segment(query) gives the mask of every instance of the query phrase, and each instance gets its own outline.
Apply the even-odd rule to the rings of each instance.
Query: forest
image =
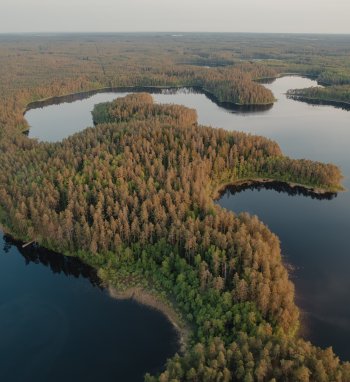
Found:
[[[187,86],[198,87],[209,93],[218,101],[234,104],[270,104],[275,101],[273,94],[256,81],[266,78],[275,78],[286,73],[296,73],[314,78],[328,86],[337,85],[341,86],[350,82],[350,58],[349,40],[347,36],[298,35],[230,34],[210,34],[200,35],[188,33],[182,38],[174,38],[168,34],[115,34],[95,35],[91,34],[75,35],[32,36],[0,35],[0,82],[1,86],[0,101],[0,135],[7,125],[22,130],[29,129],[22,113],[29,103],[40,99],[109,87],[136,86],[182,87]]]
[[[288,96],[292,98],[297,99],[313,101],[323,101],[326,103],[333,103],[346,106],[347,104],[350,108],[350,85],[344,85],[340,86],[336,85],[335,86],[319,87],[314,87],[302,89],[292,89],[287,92]]]
[[[264,177],[301,183],[327,189],[340,187],[341,175],[338,167],[305,160],[294,160],[284,156],[276,143],[265,138],[197,125],[196,111],[175,105],[156,105],[148,93],[141,93],[96,106],[93,113],[96,125],[55,144],[28,144],[0,154],[2,166],[0,200],[3,222],[15,236],[35,240],[43,246],[66,254],[75,255],[99,268],[100,276],[116,285],[123,283],[126,275],[134,277],[134,283],[146,283],[174,298],[183,318],[193,326],[191,341],[185,354],[169,360],[165,371],[158,377],[146,376],[147,381],[182,381],[279,380],[304,381],[311,376],[317,380],[343,380],[349,376],[349,365],[341,364],[330,350],[317,349],[297,336],[299,312],[294,303],[294,289],[282,261],[278,239],[255,217],[244,214],[237,216],[216,206],[212,199],[213,193],[219,184],[244,178]]]
[[[70,256],[76,256],[97,269],[101,278],[114,286],[136,285],[153,290],[173,303],[184,321],[192,329],[185,353],[176,355],[168,361],[163,372],[157,376],[146,375],[146,381],[350,381],[350,365],[340,361],[330,348],[321,350],[299,336],[300,313],[295,303],[294,287],[282,258],[279,240],[258,218],[245,213],[236,215],[217,206],[212,200],[220,186],[240,180],[263,177],[333,192],[341,190],[342,173],[335,165],[285,157],[276,143],[267,138],[198,125],[196,111],[178,105],[156,105],[148,93],[135,94],[96,106],[92,114],[95,125],[58,143],[37,142],[22,133],[29,128],[23,114],[30,102],[55,96],[115,86],[194,86],[210,92],[217,100],[237,104],[261,104],[274,102],[273,94],[256,81],[290,72],[323,78],[332,66],[346,76],[350,63],[348,38],[331,36],[307,40],[295,36],[219,35],[188,35],[185,41],[166,35],[95,35],[54,36],[0,36],[0,221],[4,229],[21,240],[34,240],[42,246]],[[346,86],[344,80],[338,85],[339,77],[333,76],[332,85]]]

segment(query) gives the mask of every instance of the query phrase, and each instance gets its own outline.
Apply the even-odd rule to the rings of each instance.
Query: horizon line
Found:
[[[242,31],[244,32],[238,31],[177,31],[143,31],[138,31],[37,31],[7,32],[1,32],[0,30],[0,35],[43,35],[48,34],[52,35],[67,34],[153,34],[218,34],[256,34],[285,35],[341,35],[346,36],[350,35],[350,32],[275,32],[270,32]]]

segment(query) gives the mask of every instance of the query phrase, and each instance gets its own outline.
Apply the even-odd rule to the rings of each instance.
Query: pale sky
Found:
[[[281,32],[304,33],[350,33],[350,0],[0,0],[0,33],[35,32],[90,32],[177,31],[242,32]]]

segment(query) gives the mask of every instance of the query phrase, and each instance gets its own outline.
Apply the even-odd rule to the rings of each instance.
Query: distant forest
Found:
[[[243,104],[274,102],[273,95],[254,80],[277,76],[291,71],[306,75],[325,76],[332,65],[346,77],[350,46],[346,37],[327,36],[309,40],[293,36],[221,35],[186,35],[185,39],[156,34],[148,35],[68,36],[37,37],[0,36],[0,82],[2,87],[0,109],[0,220],[4,228],[19,239],[36,241],[45,247],[79,258],[98,269],[101,278],[115,287],[137,286],[151,290],[171,302],[191,332],[185,352],[168,360],[163,372],[156,376],[145,375],[146,382],[209,381],[350,381],[350,364],[341,362],[331,349],[317,348],[299,336],[299,312],[294,300],[294,288],[282,259],[279,240],[258,218],[244,213],[237,216],[213,203],[213,197],[222,186],[239,180],[264,177],[280,181],[297,183],[323,190],[336,191],[341,189],[342,174],[336,166],[302,159],[298,160],[284,156],[277,143],[265,138],[198,125],[196,111],[178,105],[156,105],[148,93],[135,94],[95,106],[93,118],[96,125],[57,143],[45,143],[30,139],[23,133],[28,127],[23,115],[28,103],[42,98],[110,86],[197,86],[209,92],[220,101]]]

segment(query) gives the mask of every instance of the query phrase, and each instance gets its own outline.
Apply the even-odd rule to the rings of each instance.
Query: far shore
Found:
[[[47,97],[29,102],[23,110],[23,116],[29,110],[46,106],[46,105],[63,103],[66,98],[72,97],[74,102],[74,96],[78,100],[80,96],[84,98],[96,94],[106,92],[128,92],[137,91],[142,92],[142,91],[154,93],[164,90],[192,89],[207,96],[207,97],[220,106],[228,108],[241,108],[241,109],[253,107],[264,107],[272,105],[274,103],[243,104],[227,101],[220,101],[213,93],[201,86],[181,85],[168,85],[150,86],[144,85],[146,86],[121,86],[109,87],[91,88],[93,89],[77,92],[67,93],[56,96]]]

